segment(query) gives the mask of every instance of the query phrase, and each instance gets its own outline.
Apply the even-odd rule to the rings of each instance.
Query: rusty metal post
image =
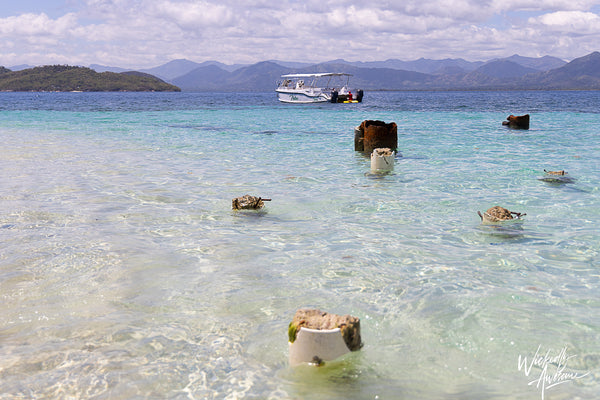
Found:
[[[370,154],[375,148],[388,148],[393,151],[397,151],[398,143],[397,134],[397,126],[395,122],[387,123],[383,121],[373,120],[364,120],[360,127],[363,133],[363,138],[362,142],[363,146],[363,151]],[[356,149],[356,138],[355,140],[355,151]]]

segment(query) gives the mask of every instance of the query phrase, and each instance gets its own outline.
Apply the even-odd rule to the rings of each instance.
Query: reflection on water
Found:
[[[502,241],[520,241],[526,237],[526,233],[523,227],[523,220],[521,219],[511,221],[507,221],[493,224],[491,223],[479,225],[478,229],[487,236],[494,239]]]

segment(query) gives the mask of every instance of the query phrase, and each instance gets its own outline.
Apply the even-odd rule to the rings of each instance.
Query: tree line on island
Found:
[[[181,89],[150,74],[134,71],[118,73],[112,72],[97,72],[90,68],[64,65],[53,65],[30,68],[18,71],[13,71],[0,66],[0,91],[46,91],[50,92],[57,91],[63,92],[78,91],[86,92],[91,90],[96,92],[103,91],[109,92],[122,91],[180,91]]]
[[[341,72],[352,74],[352,86],[367,90],[600,90],[600,52],[595,52],[568,62],[549,56],[536,58],[515,56],[483,62],[471,62],[460,59],[430,60],[422,59],[413,61],[389,60],[377,62],[350,62],[338,60],[317,64],[277,61],[265,61],[250,65],[228,65],[213,61],[198,63],[187,60],[175,60],[154,68],[128,72],[122,68],[94,65],[90,68],[63,66],[28,67],[15,72],[0,66],[0,90],[8,91],[181,91],[266,92],[274,90],[276,81],[284,74],[294,73]]]

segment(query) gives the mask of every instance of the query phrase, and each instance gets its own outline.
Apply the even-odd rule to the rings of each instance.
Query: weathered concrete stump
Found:
[[[242,209],[256,210],[260,209],[264,207],[264,201],[271,201],[271,199],[262,198],[249,195],[244,195],[244,196],[232,199],[232,209],[235,210],[244,210]]]
[[[291,365],[297,365],[303,363],[311,363],[319,366],[326,361],[331,361],[351,351],[359,350],[362,346],[360,331],[360,322],[359,318],[348,315],[343,316],[332,314],[316,309],[300,309],[296,313],[288,329],[288,335],[290,351],[289,356]]]
[[[547,183],[556,184],[560,184],[571,183],[575,182],[575,179],[571,178],[566,171],[562,170],[558,171],[549,171],[544,169],[545,176],[538,179]]]
[[[397,151],[397,126],[395,122],[387,123],[383,121],[373,120],[364,120],[359,127],[355,128],[355,151],[359,151],[367,153],[371,153],[375,148],[389,148],[394,151]]]
[[[388,148],[375,148],[371,154],[371,172],[384,171],[389,171],[393,170],[394,166],[394,160],[395,152]]]
[[[519,219],[527,214],[523,213],[513,212],[499,206],[495,206],[482,213],[479,211],[477,212],[481,219],[483,224],[492,224],[515,219]]]
[[[508,115],[507,120],[502,122],[502,124],[514,129],[529,129],[530,121],[530,117],[529,113],[521,116]]]

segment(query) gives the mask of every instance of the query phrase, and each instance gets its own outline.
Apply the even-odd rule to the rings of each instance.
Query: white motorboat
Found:
[[[357,103],[362,101],[363,95],[363,90],[355,90],[354,94],[348,85],[351,74],[343,73],[316,73],[312,74],[287,74],[281,76],[282,80],[278,81],[276,90],[279,101],[287,103],[318,103],[322,102],[343,103]]]

